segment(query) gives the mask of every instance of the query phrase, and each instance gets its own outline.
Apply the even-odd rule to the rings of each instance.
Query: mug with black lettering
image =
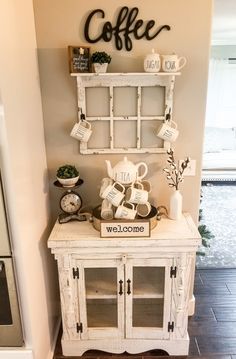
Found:
[[[108,185],[105,189],[101,194],[101,196],[104,200],[105,198],[110,202],[116,207],[118,207],[125,195],[125,188],[122,184],[118,182],[114,182],[112,185]]]
[[[171,121],[163,123],[158,129],[156,135],[158,137],[164,140],[165,141],[174,142],[177,138],[179,134],[179,132],[177,128],[177,124],[173,121],[171,119]]]
[[[148,215],[151,211],[151,204],[148,202],[147,202],[143,204],[142,203],[138,204],[136,208],[137,212],[138,215],[142,217],[147,217]]]
[[[135,217],[137,212],[133,203],[123,201],[121,205],[119,205],[115,213],[115,218],[118,219],[126,219],[133,220]]]
[[[142,180],[141,182],[140,180],[140,184],[143,186],[143,190],[147,191],[149,193],[151,192],[152,188],[150,181],[146,180]]]
[[[104,191],[108,186],[113,184],[113,180],[110,178],[106,177],[104,178],[103,178],[101,182],[101,186],[99,195],[102,199],[103,198],[102,195]]]
[[[101,206],[101,217],[105,220],[109,220],[113,219],[113,211],[111,202],[110,202],[106,199],[104,199]]]
[[[185,66],[187,61],[185,57],[179,57],[175,54],[171,54],[173,55],[162,55],[162,70],[165,72],[177,72],[182,68]]]
[[[135,187],[136,183],[133,183],[126,191],[126,201],[137,204],[140,203],[146,203],[148,200],[148,193],[147,191],[143,189],[143,185],[141,183],[137,183],[140,187],[141,188],[137,188]]]
[[[88,121],[84,120],[80,120],[79,122],[75,124],[70,134],[72,137],[82,142],[88,142],[89,139],[92,133],[91,125]]]

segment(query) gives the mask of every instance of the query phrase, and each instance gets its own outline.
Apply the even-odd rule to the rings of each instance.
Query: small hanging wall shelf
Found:
[[[85,154],[136,153],[165,153],[170,146],[169,142],[160,140],[155,134],[159,126],[164,122],[171,120],[173,111],[173,94],[175,81],[175,77],[181,73],[166,73],[160,72],[158,73],[104,73],[100,74],[90,73],[73,73],[70,75],[76,77],[77,83],[78,107],[78,118],[80,118],[81,113],[85,114],[86,120],[91,123],[93,132],[89,142],[80,142],[80,153]],[[108,92],[107,103],[108,112],[104,116],[100,114],[94,116],[96,103],[90,104],[88,100],[88,95],[87,91],[92,88],[99,90],[104,89]],[[135,113],[122,115],[122,111],[123,105],[121,100],[119,104],[119,111],[116,101],[116,91],[122,89],[135,89]],[[144,90],[149,89],[158,88],[163,92],[161,109],[160,113],[150,113],[144,110],[144,102],[150,101],[154,104],[160,100],[149,93]],[[106,145],[100,146],[98,139],[105,141]],[[106,124],[106,132],[102,125]],[[129,102],[126,95],[125,102]],[[95,137],[98,140],[94,141]],[[91,105],[93,108],[91,112]],[[150,106],[146,105],[146,108]],[[126,139],[122,142],[125,137]]]

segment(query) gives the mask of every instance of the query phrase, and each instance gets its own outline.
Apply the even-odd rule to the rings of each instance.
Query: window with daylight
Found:
[[[236,59],[229,58],[227,59],[210,59],[207,103],[206,116],[206,123],[204,145],[203,169],[210,170],[229,170],[236,169],[236,103],[235,99],[236,89]]]

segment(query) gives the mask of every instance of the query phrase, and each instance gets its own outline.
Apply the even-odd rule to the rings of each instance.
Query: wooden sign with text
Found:
[[[70,73],[78,73],[89,72],[90,70],[90,66],[89,47],[79,46],[78,47],[74,46],[70,46],[68,47],[69,57],[69,63]]]
[[[104,238],[117,237],[117,238],[128,237],[134,238],[139,237],[150,237],[150,221],[148,220],[137,220],[133,221],[125,220],[116,220],[112,221],[101,221],[100,237]]]

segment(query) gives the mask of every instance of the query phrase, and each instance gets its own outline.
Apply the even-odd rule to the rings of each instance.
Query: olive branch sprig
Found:
[[[167,162],[169,166],[169,168],[164,168],[163,171],[166,175],[166,179],[167,177],[169,187],[175,187],[176,191],[177,190],[179,189],[179,185],[184,179],[183,174],[188,165],[188,164],[190,160],[188,156],[181,164],[180,168],[177,168],[177,166],[174,157],[174,151],[170,148],[171,149],[167,150],[168,157]]]

